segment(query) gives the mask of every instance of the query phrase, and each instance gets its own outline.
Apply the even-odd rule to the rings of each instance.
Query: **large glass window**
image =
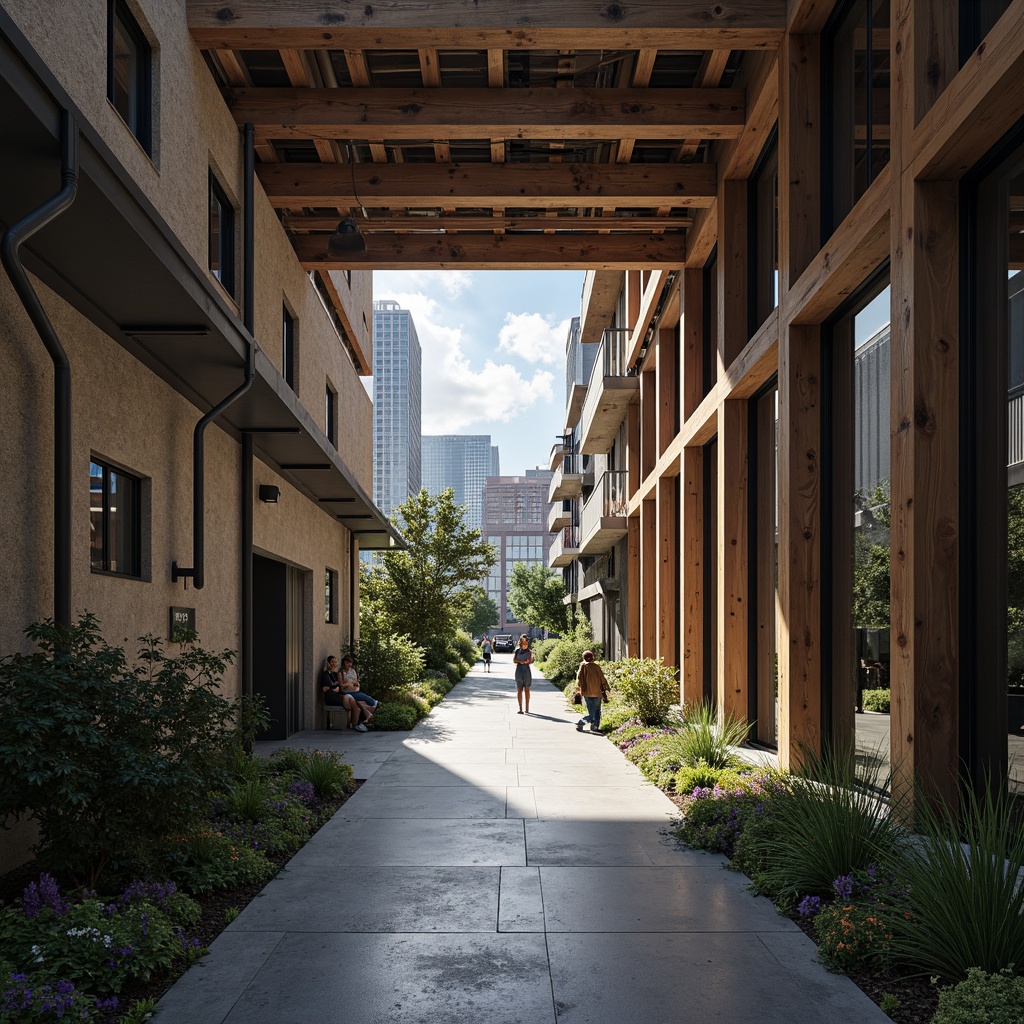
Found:
[[[749,286],[750,316],[749,333],[754,333],[778,304],[778,149],[776,132],[769,141],[750,180],[749,195],[750,255]]]
[[[234,248],[235,237],[234,210],[222,188],[211,171],[209,175],[209,269],[231,296],[235,295],[235,271]]]
[[[717,382],[719,369],[718,364],[719,329],[718,302],[719,289],[716,247],[703,269],[702,352],[703,392],[706,396]]]
[[[151,154],[151,89],[152,69],[151,49],[143,33],[123,0],[111,0],[108,9],[108,43],[107,94],[109,100],[146,152]]]
[[[704,574],[703,625],[704,667],[704,701],[710,705],[716,705],[719,655],[718,632],[718,480],[718,441],[716,437],[703,446],[703,517],[704,523],[703,540]]]
[[[135,577],[141,577],[141,482],[138,478],[93,459],[90,464],[90,564],[93,571],[106,572]]]
[[[822,165],[824,180],[826,234],[830,234],[851,209],[889,160],[890,22],[890,0],[848,0],[839,6],[824,35],[824,121]]]
[[[837,744],[855,743],[858,757],[883,769],[889,763],[890,567],[890,291],[887,281],[882,279],[865,292],[854,309],[831,326],[827,361],[832,382],[831,418],[825,430],[829,433],[832,518],[831,558],[832,600],[831,636],[832,662],[828,732]]]
[[[329,568],[325,568],[324,619],[325,624],[336,624],[338,620],[338,572]]]
[[[1010,5],[1011,0],[959,0],[960,34],[960,62],[962,66]]]
[[[289,387],[295,389],[295,320],[287,308],[283,306],[282,311],[282,374]]]

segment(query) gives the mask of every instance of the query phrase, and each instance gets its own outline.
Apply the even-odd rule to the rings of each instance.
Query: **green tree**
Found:
[[[490,627],[499,623],[500,610],[496,602],[488,596],[481,586],[467,588],[464,593],[467,603],[467,608],[460,623],[461,627],[472,636],[480,636]]]
[[[433,497],[424,489],[397,507],[393,519],[407,542],[407,549],[386,551],[381,557],[381,564],[363,575],[362,597],[382,623],[387,623],[394,632],[408,635],[412,641],[428,649],[453,636],[465,614],[472,592],[469,588],[483,577],[494,563],[496,555],[493,546],[482,540],[480,530],[470,528],[464,523],[465,506],[455,504],[451,488]]]
[[[568,626],[567,606],[563,603],[566,592],[561,574],[541,564],[515,563],[512,568],[508,598],[509,606],[516,618],[530,625],[558,633],[564,633]]]
[[[855,530],[853,580],[853,625],[858,628],[887,628],[890,623],[890,528],[891,520],[889,482],[888,477],[867,494],[858,494],[855,505],[860,511],[860,526]]]

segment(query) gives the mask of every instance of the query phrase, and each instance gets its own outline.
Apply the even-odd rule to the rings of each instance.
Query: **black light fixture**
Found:
[[[260,501],[266,503],[279,503],[280,489],[277,485],[266,485],[260,484],[258,490],[258,496]]]
[[[328,251],[332,253],[343,254],[362,253],[366,251],[366,241],[354,217],[348,216],[341,221],[328,239]]]

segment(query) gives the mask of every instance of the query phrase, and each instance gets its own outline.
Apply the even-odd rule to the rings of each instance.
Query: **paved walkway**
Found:
[[[814,945],[766,900],[746,893],[743,876],[723,869],[724,859],[679,847],[662,833],[677,809],[602,737],[576,732],[559,691],[537,679],[529,716],[516,714],[510,657],[498,657],[490,674],[470,674],[411,734],[302,733],[288,743],[342,749],[366,783],[212,945],[211,953],[177,983],[160,1004],[158,1024],[639,1024],[724,1022],[881,1024],[889,1020],[847,978],[831,975],[814,962]]]

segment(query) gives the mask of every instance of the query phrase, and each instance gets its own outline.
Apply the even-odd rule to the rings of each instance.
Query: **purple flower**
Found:
[[[61,918],[71,910],[71,901],[62,898],[56,881],[50,874],[42,873],[38,885],[34,881],[25,887],[22,900],[23,909],[26,917],[33,918],[37,916],[44,907],[50,908],[56,917]]]
[[[798,907],[798,913],[801,918],[813,917],[821,910],[821,899],[817,896],[807,895],[801,901]]]
[[[837,896],[842,900],[846,901],[851,900],[855,886],[854,879],[849,875],[843,875],[833,881],[833,888]]]

